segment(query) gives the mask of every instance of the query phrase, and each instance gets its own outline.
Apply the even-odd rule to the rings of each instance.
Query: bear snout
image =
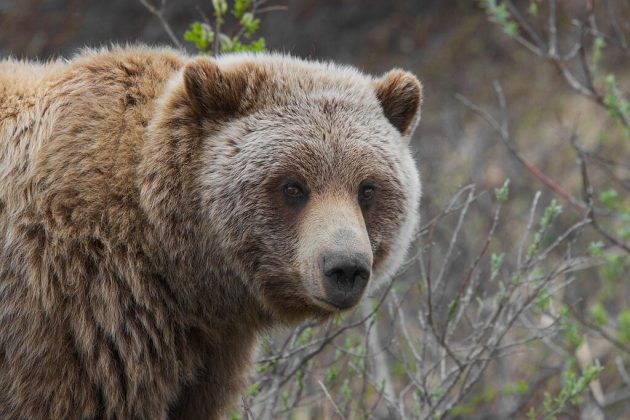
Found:
[[[327,302],[340,309],[346,309],[355,305],[359,301],[368,282],[371,274],[371,260],[370,255],[364,253],[341,251],[327,253],[321,256],[321,260],[322,274],[326,299]]]

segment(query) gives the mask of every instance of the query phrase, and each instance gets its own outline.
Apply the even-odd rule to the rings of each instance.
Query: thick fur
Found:
[[[398,69],[377,80],[349,68],[274,55],[236,55],[217,59],[191,58],[169,50],[129,47],[83,52],[71,60],[41,64],[7,60],[0,62],[0,418],[23,419],[126,418],[124,419],[219,418],[242,388],[258,334],[275,324],[331,315],[334,310],[311,298],[321,291],[313,243],[328,244],[319,228],[340,220],[354,220],[353,227],[365,230],[373,256],[372,285],[391,277],[401,264],[416,227],[421,184],[406,142],[420,116],[421,86],[413,76]],[[279,185],[288,176],[309,186],[309,202],[299,209],[285,204]],[[364,209],[355,204],[358,185],[366,178],[377,184],[375,202]]]

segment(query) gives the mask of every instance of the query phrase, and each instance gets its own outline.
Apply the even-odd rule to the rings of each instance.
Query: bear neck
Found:
[[[238,264],[213,233],[198,194],[197,174],[202,163],[199,159],[200,142],[207,136],[208,122],[202,126],[198,118],[191,109],[181,81],[181,72],[177,72],[166,85],[163,94],[154,101],[154,116],[145,129],[143,144],[137,170],[140,207],[144,213],[159,245],[155,251],[155,258],[176,288],[183,304],[216,323],[217,319],[226,319],[225,328],[230,329],[230,324],[248,325],[247,332],[254,335],[271,326],[271,316],[246,284],[238,270]],[[223,315],[217,318],[217,311]]]

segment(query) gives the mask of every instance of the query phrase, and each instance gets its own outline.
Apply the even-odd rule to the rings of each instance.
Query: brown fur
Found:
[[[338,214],[357,223],[352,224],[373,255],[373,284],[391,276],[400,264],[417,223],[418,178],[405,141],[415,126],[421,99],[420,85],[411,75],[400,71],[377,81],[350,69],[271,55],[226,57],[214,62],[207,59],[191,59],[171,51],[137,47],[85,52],[70,61],[36,64],[7,60],[0,63],[0,418],[32,419],[115,418],[159,419],[172,418],[219,418],[242,387],[258,335],[276,322],[292,323],[310,316],[326,317],[334,310],[312,299],[320,291],[318,266],[312,254],[333,240],[312,226]],[[299,179],[310,189],[309,203],[303,208],[287,206],[278,187],[286,176]],[[378,184],[377,200],[367,209],[356,203],[357,185],[366,178]]]

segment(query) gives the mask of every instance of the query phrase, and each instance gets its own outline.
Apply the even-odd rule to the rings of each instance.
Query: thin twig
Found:
[[[148,0],[139,0],[140,3],[152,14],[159,20],[165,31],[175,46],[180,49],[185,49],[184,47],[175,34],[167,20],[164,18],[163,11],[167,0],[162,0],[159,8],[157,8],[148,2]]]
[[[535,165],[522,155],[516,148],[509,137],[509,133],[505,132],[502,125],[491,115],[486,111],[462,95],[456,93],[455,98],[465,106],[480,116],[494,129],[513,157],[517,159],[531,174],[537,178],[546,186],[556,194],[566,201],[574,208],[581,213],[586,207],[585,205],[573,197],[572,195],[544,173]]]
[[[327,398],[331,403],[333,407],[342,420],[345,420],[345,417],[337,405],[334,401],[327,389],[321,381],[322,380],[317,380],[318,383],[324,392]]]
[[[556,22],[557,0],[550,0],[549,3],[548,31],[549,33],[549,44],[548,53],[550,57],[557,57],[557,27]]]
[[[582,187],[584,199],[587,204],[587,216],[590,220],[593,227],[596,230],[606,239],[611,243],[621,248],[630,254],[630,245],[615,237],[604,229],[599,223],[594,210],[593,201],[593,189],[591,185],[586,164],[586,159],[576,141],[572,141],[572,144],[578,154],[578,162],[580,166],[580,170],[582,179]]]

